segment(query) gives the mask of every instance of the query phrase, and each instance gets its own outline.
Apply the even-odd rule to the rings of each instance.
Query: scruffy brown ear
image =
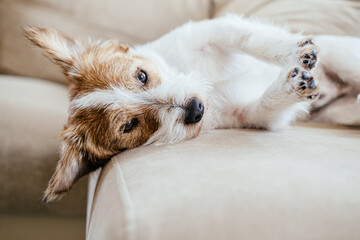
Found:
[[[86,42],[76,39],[64,33],[51,28],[35,27],[26,27],[24,31],[25,36],[37,46],[41,48],[45,51],[45,55],[56,63],[62,67],[65,75],[69,77],[70,82],[74,79],[78,79],[80,62],[83,62],[82,55],[90,49],[95,50],[101,49],[105,52],[110,53],[114,53],[119,51],[125,53],[129,51],[129,46],[125,44],[121,44],[118,40],[98,41],[92,44],[90,41]]]
[[[36,45],[44,50],[49,58],[62,67],[66,75],[76,75],[76,66],[75,61],[79,59],[83,52],[87,49],[88,46],[89,45],[68,35],[51,28],[33,27],[28,27],[24,29],[24,35]]]
[[[62,137],[64,138],[60,153],[60,159],[58,163],[55,171],[48,184],[47,188],[44,193],[43,202],[48,204],[52,202],[56,199],[60,199],[62,197],[70,190],[72,186],[78,179],[92,171],[93,171],[102,166],[109,160],[97,159],[95,156],[84,150],[84,146],[81,139],[71,133],[68,128],[63,131]]]
[[[69,191],[74,183],[80,176],[85,174],[86,170],[85,160],[84,159],[81,152],[74,146],[70,146],[67,144],[63,144],[61,151],[61,155],[55,171],[49,182],[43,198],[43,202],[48,203],[53,202],[56,198],[60,198],[65,195],[65,193]]]

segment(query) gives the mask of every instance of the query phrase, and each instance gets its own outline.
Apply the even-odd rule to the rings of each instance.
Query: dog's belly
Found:
[[[227,66],[229,66],[224,73],[219,73],[218,79],[213,79],[213,95],[209,101],[213,118],[212,128],[244,127],[246,124],[244,121],[247,110],[247,106],[259,100],[272,83],[278,80],[281,69],[276,66],[256,59],[247,55],[235,54],[232,62]]]

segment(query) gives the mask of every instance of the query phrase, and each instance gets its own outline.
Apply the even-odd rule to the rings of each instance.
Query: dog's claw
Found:
[[[298,63],[302,65],[305,69],[310,70],[314,68],[317,62],[318,58],[318,48],[315,44],[313,40],[309,39],[305,39],[305,40],[299,42],[298,45],[300,48],[299,52],[298,50],[299,58]]]
[[[308,96],[309,99],[315,99],[318,95],[318,93]]]
[[[315,82],[316,81],[312,80],[309,82],[309,86],[311,89],[315,89],[316,87]]]
[[[314,49],[312,52],[312,55],[316,60],[317,56],[317,51]]]

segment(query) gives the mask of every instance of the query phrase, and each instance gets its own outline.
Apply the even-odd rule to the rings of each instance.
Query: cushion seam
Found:
[[[119,163],[117,159],[116,161],[112,161],[113,166],[116,167],[116,182],[118,186],[120,191],[119,192],[123,207],[124,213],[123,212],[124,231],[124,235],[126,240],[133,240],[137,239],[136,228],[137,230],[136,221],[136,214],[134,204],[127,185],[120,163]]]

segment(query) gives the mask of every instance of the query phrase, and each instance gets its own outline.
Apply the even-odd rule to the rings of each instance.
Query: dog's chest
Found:
[[[209,98],[213,106],[223,108],[227,106],[240,105],[246,105],[260,98],[268,87],[277,80],[281,69],[278,67],[256,59],[248,55],[242,54],[233,54],[231,61],[224,65],[225,67],[215,74],[204,76],[212,82],[214,98]]]

